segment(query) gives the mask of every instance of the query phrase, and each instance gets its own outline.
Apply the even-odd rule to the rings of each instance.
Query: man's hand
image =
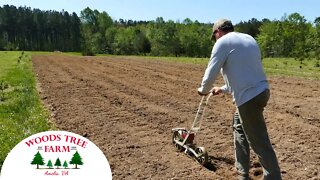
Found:
[[[209,93],[205,94],[201,93],[198,89],[198,94],[202,96],[205,96],[209,94],[210,93],[214,94],[212,95],[217,95],[221,93],[222,93],[222,91],[220,87],[213,87],[211,91]]]
[[[222,93],[222,91],[220,87],[213,87],[212,90],[211,90],[213,95],[217,95],[221,93]]]

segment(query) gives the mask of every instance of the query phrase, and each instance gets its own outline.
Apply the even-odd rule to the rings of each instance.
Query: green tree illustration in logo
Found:
[[[58,166],[57,167],[58,170],[61,165],[61,162],[59,158],[57,158],[57,160],[55,162],[54,166]]]
[[[37,169],[39,169],[39,165],[44,165],[45,163],[44,164],[44,159],[43,158],[39,152],[39,150],[35,155],[35,156],[32,161],[31,164],[33,165],[37,165]]]
[[[47,164],[47,167],[50,169],[52,169],[53,165],[52,166],[52,161],[50,159]]]
[[[83,165],[82,159],[79,153],[78,152],[77,150],[76,152],[73,156],[70,162],[70,164],[75,164],[75,168],[73,169],[80,169],[76,166],[79,165]]]
[[[64,161],[63,166],[66,170],[68,168],[68,164],[67,161]]]

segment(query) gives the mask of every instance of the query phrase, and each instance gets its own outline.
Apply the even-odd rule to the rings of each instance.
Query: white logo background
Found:
[[[1,171],[0,180],[11,180],[26,179],[35,180],[58,179],[79,180],[93,178],[99,180],[112,180],[112,175],[109,163],[101,150],[93,143],[89,140],[79,135],[70,132],[62,131],[47,131],[45,132],[39,133],[26,138],[13,148],[5,160]],[[77,170],[75,164],[70,164],[70,162],[76,152],[79,154],[83,163],[82,165],[77,165]],[[31,164],[38,151],[43,159],[44,165],[39,165],[37,170],[37,165]],[[54,166],[58,157],[61,162],[61,166]],[[51,160],[52,164],[51,170],[47,165],[49,160]],[[67,164],[67,169],[63,165],[66,160]]]

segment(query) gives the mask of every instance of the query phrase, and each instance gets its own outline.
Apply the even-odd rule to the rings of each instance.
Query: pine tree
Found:
[[[64,161],[63,166],[66,170],[68,168],[68,164],[67,161]]]
[[[37,169],[39,169],[39,165],[44,165],[45,163],[44,164],[44,159],[43,158],[39,152],[39,150],[35,155],[35,156],[32,161],[31,164],[33,165],[37,165]]]
[[[82,159],[79,153],[78,152],[77,150],[76,152],[73,156],[70,162],[70,164],[75,164],[75,169],[78,169],[77,165],[83,165]]]
[[[50,170],[53,166],[52,163],[52,162],[50,159],[47,164],[47,168],[48,166]]]
[[[61,165],[61,162],[59,158],[56,159],[58,160],[56,160],[54,165],[58,167],[57,168],[58,170]]]

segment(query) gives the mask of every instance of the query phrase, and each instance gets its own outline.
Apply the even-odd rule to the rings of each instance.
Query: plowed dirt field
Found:
[[[51,55],[39,55],[31,57],[39,86],[41,97],[51,113],[53,120],[59,129],[73,132],[85,136],[96,144],[105,154],[111,166],[114,179],[236,179],[236,172],[234,166],[234,151],[231,125],[234,108],[230,95],[221,95],[212,97],[207,108],[201,131],[196,138],[197,144],[207,148],[211,162],[207,168],[203,167],[182,153],[177,152],[171,141],[172,136],[171,129],[177,127],[190,127],[194,118],[201,97],[197,93],[196,89],[200,83],[205,69],[205,65],[198,65],[149,60],[141,58],[127,57],[86,57]],[[299,179],[320,179],[320,80],[310,80],[297,78],[268,76],[271,88],[271,98],[265,111],[265,115],[269,134],[280,163],[283,179],[292,180]],[[262,170],[255,155],[251,153],[252,167],[249,175],[254,179],[259,179],[262,175]],[[222,85],[221,77],[216,84]]]

